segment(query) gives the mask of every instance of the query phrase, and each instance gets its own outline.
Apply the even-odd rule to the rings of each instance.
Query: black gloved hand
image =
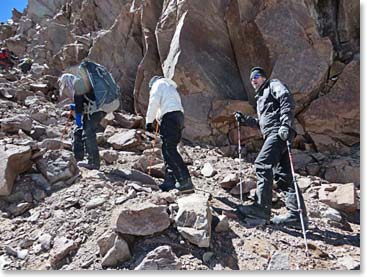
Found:
[[[153,124],[151,123],[147,123],[146,126],[146,130],[149,132],[153,132],[154,131]]]
[[[240,123],[244,121],[243,118],[244,120],[244,116],[241,112],[237,111],[234,113],[234,114],[236,121],[240,122]]]

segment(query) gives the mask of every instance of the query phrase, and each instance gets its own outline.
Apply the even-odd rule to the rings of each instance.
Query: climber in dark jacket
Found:
[[[250,79],[252,85],[256,93],[257,114],[258,118],[244,115],[239,111],[235,113],[236,120],[242,125],[252,127],[259,127],[265,141],[254,163],[257,179],[257,188],[255,198],[255,203],[251,205],[243,205],[238,208],[239,212],[245,217],[260,218],[269,221],[271,215],[273,179],[281,190],[286,191],[286,206],[288,214],[276,216],[271,219],[272,224],[283,224],[295,227],[301,226],[295,190],[291,170],[289,157],[286,144],[287,140],[292,141],[296,134],[294,126],[294,109],[295,105],[292,95],[286,86],[276,79],[268,79],[264,70],[260,67],[256,67],[251,70]],[[306,227],[308,220],[304,201],[301,193],[299,193],[300,204],[303,214]]]

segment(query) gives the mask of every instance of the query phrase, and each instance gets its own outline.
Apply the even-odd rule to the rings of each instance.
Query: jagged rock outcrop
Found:
[[[149,91],[147,84],[152,75],[163,74],[177,82],[186,112],[186,125],[184,137],[223,146],[234,143],[235,125],[229,125],[224,129],[210,121],[216,101],[247,100],[254,105],[254,93],[248,78],[249,69],[257,64],[263,66],[273,78],[279,78],[287,84],[297,100],[296,112],[302,112],[323,91],[334,84],[329,82],[329,69],[338,62],[348,63],[359,50],[359,29],[358,4],[342,0],[335,8],[332,1],[306,1],[298,3],[291,1],[244,1],[240,0],[199,2],[190,0],[180,1],[123,1],[107,0],[99,1],[63,0],[45,1],[31,0],[25,14],[19,18],[17,34],[4,42],[19,55],[27,51],[40,63],[53,64],[48,71],[58,74],[85,58],[92,59],[103,64],[111,71],[121,88],[122,108],[145,116]],[[259,150],[259,137],[255,135],[248,139],[251,151]],[[307,130],[298,139],[301,146],[310,142]],[[354,141],[342,141],[339,147],[348,149]],[[345,74],[353,69],[349,66],[344,69]],[[14,34],[4,30],[7,36]],[[323,131],[318,136],[328,135]],[[205,41],[201,39],[204,31]],[[359,90],[353,87],[355,93]],[[241,133],[248,134],[248,130]]]
[[[15,179],[19,174],[28,171],[32,166],[32,160],[31,162],[32,152],[30,146],[24,146],[8,145],[2,146],[1,144],[0,149],[0,196],[6,196],[11,194]]]
[[[359,142],[360,138],[360,110],[355,108],[360,105],[360,88],[359,79],[360,65],[359,60],[354,60],[345,67],[343,71],[339,76],[336,82],[327,94],[320,97],[311,103],[307,109],[298,117],[303,123],[305,130],[311,137],[316,146],[318,151],[323,152],[327,152],[343,154],[350,154],[350,147]]]

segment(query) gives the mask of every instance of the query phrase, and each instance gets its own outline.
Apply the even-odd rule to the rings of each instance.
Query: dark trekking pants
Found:
[[[74,128],[73,148],[73,152],[75,157],[78,162],[84,159],[84,150],[88,153],[88,163],[99,166],[100,164],[100,159],[97,142],[96,135],[97,130],[100,122],[106,114],[101,111],[92,114],[89,118],[85,115],[83,118],[83,129],[79,128]]]
[[[181,139],[182,133],[184,126],[184,115],[181,111],[176,111],[167,113],[163,116],[160,128],[160,136],[162,140],[162,153],[166,168],[166,174],[172,174],[177,181],[181,182],[189,178],[190,176],[188,169],[181,156],[177,151],[177,147]]]
[[[277,134],[270,134],[265,140],[262,148],[255,161],[255,168],[257,179],[256,202],[270,212],[272,203],[272,192],[273,180],[282,191],[286,192],[286,207],[290,210],[294,210],[297,205],[296,198],[294,197],[295,191],[291,170],[289,156],[287,149],[286,142],[281,139]],[[301,193],[299,193],[301,205],[301,208],[304,208],[304,201]]]

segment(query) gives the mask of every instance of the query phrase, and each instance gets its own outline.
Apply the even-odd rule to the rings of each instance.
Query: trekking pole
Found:
[[[241,204],[243,204],[242,186],[242,172],[241,155],[241,146],[240,129],[240,124],[238,120],[237,122],[238,139],[238,143],[239,161],[239,169],[240,187],[240,196]]]
[[[307,242],[306,233],[304,225],[303,216],[302,212],[303,212],[301,208],[300,203],[299,193],[297,180],[295,174],[293,163],[293,158],[291,150],[291,144],[288,139],[287,142],[286,142],[289,155],[289,157],[291,169],[294,185],[296,194],[298,209],[299,212],[302,229],[303,234],[304,238],[305,248],[306,252],[306,256],[309,257],[309,251]]]
[[[157,122],[156,127],[154,139],[153,146],[153,153],[152,153],[149,165],[149,175],[151,175],[151,169],[153,162],[153,161],[155,157],[155,149],[157,137],[159,126]]]

